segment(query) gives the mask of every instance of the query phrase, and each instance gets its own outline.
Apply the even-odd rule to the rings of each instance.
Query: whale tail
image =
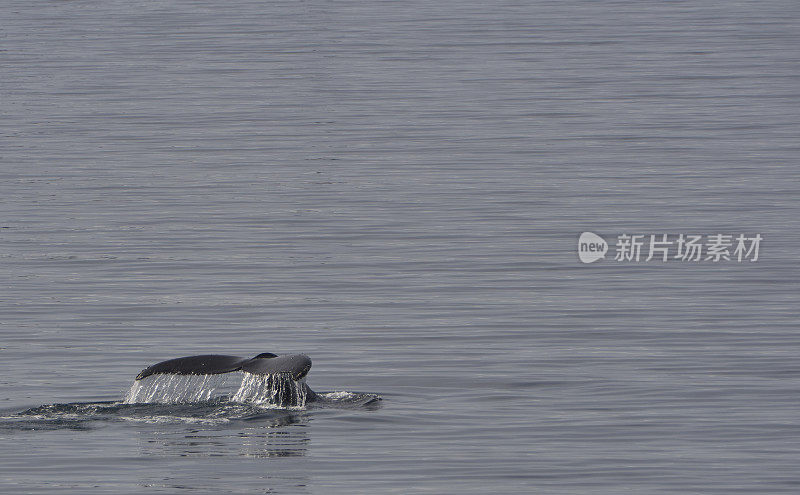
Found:
[[[312,365],[310,358],[303,354],[299,354],[279,356],[271,353],[262,353],[252,358],[244,358],[237,356],[209,354],[176,358],[160,362],[144,369],[136,376],[136,380],[140,380],[149,376],[156,374],[201,375],[227,373],[241,370],[255,375],[265,375],[286,374],[296,381],[306,376]]]

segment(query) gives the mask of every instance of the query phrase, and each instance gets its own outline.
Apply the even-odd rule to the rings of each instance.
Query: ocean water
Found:
[[[269,493],[298,494],[393,493],[684,494],[797,493],[800,482],[800,334],[798,327],[800,9],[794,1],[329,1],[4,1],[0,5],[0,487],[3,494]],[[307,353],[314,362],[306,383],[339,403],[291,409],[212,401],[178,404],[122,404],[137,372],[161,360],[206,352],[250,356],[263,352]],[[586,230],[600,234],[612,245],[619,234],[762,235],[758,261],[602,261],[585,265],[577,259],[577,237]],[[376,404],[350,399],[379,395]]]

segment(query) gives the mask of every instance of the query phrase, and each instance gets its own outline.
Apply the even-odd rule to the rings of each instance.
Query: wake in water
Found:
[[[295,381],[286,375],[255,375],[246,373],[221,375],[159,375],[135,381],[122,401],[107,401],[84,403],[47,404],[20,411],[0,410],[0,431],[43,430],[64,429],[87,430],[105,422],[123,422],[141,424],[187,424],[208,426],[257,422],[272,427],[304,422],[314,409],[350,409],[373,410],[381,407],[381,398],[375,394],[348,392],[310,392],[303,379]],[[309,391],[314,401],[309,401]]]

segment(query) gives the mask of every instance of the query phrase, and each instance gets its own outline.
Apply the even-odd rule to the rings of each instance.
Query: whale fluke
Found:
[[[228,373],[241,370],[253,374],[263,375],[280,374],[289,374],[293,380],[299,380],[306,376],[311,367],[311,361],[308,356],[300,354],[280,356],[270,353],[262,353],[250,359],[237,356],[209,354],[177,358],[163,361],[144,369],[137,375],[136,380],[140,380],[155,374],[199,375]]]
[[[299,380],[306,376],[312,365],[311,359],[307,356],[302,354],[277,356],[269,358],[259,358],[260,355],[255,358],[245,361],[241,367],[242,371],[260,375],[288,373],[293,380]]]

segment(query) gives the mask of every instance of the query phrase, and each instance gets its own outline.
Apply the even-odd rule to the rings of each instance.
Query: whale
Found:
[[[159,362],[142,370],[136,377],[136,381],[144,379],[152,375],[166,374],[185,375],[207,375],[220,374],[241,371],[256,375],[272,375],[287,376],[296,382],[307,376],[312,364],[311,359],[304,354],[279,355],[267,352],[259,354],[252,358],[244,358],[239,356],[210,354],[181,357]],[[303,381],[302,385],[305,389],[307,402],[316,400],[318,396]]]

